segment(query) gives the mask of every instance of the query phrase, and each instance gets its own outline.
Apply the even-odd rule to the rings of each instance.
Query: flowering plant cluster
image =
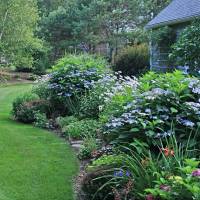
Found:
[[[86,117],[92,117],[97,118],[102,117],[101,121],[107,121],[110,116],[112,113],[109,113],[109,109],[112,112],[112,111],[117,112],[117,110],[123,110],[123,106],[125,102],[130,101],[130,97],[132,100],[132,92],[134,91],[133,88],[137,88],[138,84],[138,82],[136,78],[127,76],[123,77],[120,72],[116,72],[113,74],[109,72],[108,72],[101,75],[99,80],[95,82],[94,83],[91,90],[90,90],[85,94],[81,100],[80,105],[80,112],[81,116]],[[102,114],[100,116],[100,113],[104,113]]]
[[[86,70],[82,71],[78,69],[74,70],[76,69],[71,70],[64,68],[59,69],[61,70],[52,73],[49,82],[49,88],[54,94],[64,98],[67,97],[72,97],[75,95],[79,95],[84,93],[86,89],[87,90],[90,89],[94,83],[96,81],[100,78],[98,72],[95,68],[93,68]]]
[[[57,64],[53,67],[51,73],[39,80],[40,84],[35,91],[42,98],[49,100],[53,111],[58,113],[62,115],[71,114],[77,113],[80,103],[80,98],[94,86],[95,82],[102,78],[103,74],[109,71],[106,61],[100,57],[98,58],[88,55],[82,55],[76,56],[72,55],[68,55],[63,58],[59,60]]]
[[[185,160],[185,166],[179,168],[177,173],[172,175],[171,175],[166,172],[163,175],[159,174],[157,179],[155,182],[155,187],[152,189],[146,189],[146,199],[149,200],[149,199],[154,200],[158,199],[159,200],[164,200],[185,199],[191,199],[196,200],[200,199],[200,169],[198,169],[199,164],[200,162],[195,160],[196,159],[189,159]]]
[[[198,131],[200,123],[200,81],[196,78],[187,77],[177,70],[176,72],[165,75],[159,75],[152,72],[142,77],[138,82],[137,87],[133,87],[130,93],[125,97],[126,101],[116,102],[113,107],[112,103],[113,99],[123,99],[124,91],[121,93],[119,92],[112,94],[111,103],[106,107],[112,110],[110,117],[104,127],[104,136],[108,141],[121,142],[131,142],[135,138],[140,138],[147,142],[151,143],[154,138],[164,138],[167,136],[171,136],[175,131],[181,140],[188,137],[188,132],[196,133]],[[116,111],[117,105],[117,102],[122,108],[120,112]],[[172,123],[174,127],[174,131],[171,130]],[[127,90],[125,94],[128,94]],[[122,88],[127,88],[123,86]],[[179,84],[176,82],[179,81]],[[197,136],[199,138],[198,133]]]

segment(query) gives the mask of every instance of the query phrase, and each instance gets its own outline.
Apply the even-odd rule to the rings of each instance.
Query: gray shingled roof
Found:
[[[196,17],[200,17],[200,0],[173,0],[172,2],[151,21],[146,25],[146,28],[149,29],[158,27],[166,25],[174,24],[179,23],[190,21],[192,19]]]

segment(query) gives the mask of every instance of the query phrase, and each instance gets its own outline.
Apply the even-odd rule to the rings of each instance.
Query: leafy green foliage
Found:
[[[124,93],[116,93],[111,99],[110,103],[107,104],[107,108],[102,114],[102,119],[109,119],[103,115],[109,116],[106,110],[110,110],[108,113],[112,113],[108,122],[105,127],[104,135],[106,140],[117,144],[120,142],[130,142],[135,138],[140,138],[152,145],[152,138],[161,138],[175,134],[171,129],[172,123],[174,126],[174,130],[179,140],[183,140],[188,137],[188,132],[197,133],[197,141],[199,141],[199,136],[198,132],[200,119],[199,116],[199,79],[193,77],[185,76],[182,72],[176,71],[174,73],[158,74],[152,72],[148,73],[139,79],[139,84],[137,88],[130,93],[130,99],[123,100]],[[122,105],[120,111],[114,109],[118,108],[111,103],[117,96],[121,97],[122,101],[116,101],[117,106]]]
[[[83,119],[85,120],[77,121],[73,122],[63,128],[64,133],[65,135],[71,137],[69,138],[73,138],[80,139],[88,136],[94,137],[96,136],[100,127],[100,123],[95,120],[89,119]]]
[[[33,122],[35,120],[34,116],[34,112],[35,110],[32,106],[30,102],[33,102],[38,100],[38,96],[30,93],[27,93],[20,97],[18,97],[16,98],[13,103],[13,108],[12,112],[15,118],[20,121],[24,122],[29,123]]]
[[[148,46],[145,44],[140,44],[142,45],[138,45],[127,47],[120,52],[116,59],[115,65],[113,67],[114,71],[122,71],[122,74],[125,75],[131,76],[132,75],[137,76],[144,72],[148,69],[149,65],[149,53]]]
[[[116,192],[122,200],[126,196],[137,199],[148,199],[149,194],[153,194],[153,199],[165,199],[170,200],[175,199],[176,193],[180,199],[183,199],[190,194],[192,196],[191,190],[198,198],[198,179],[199,174],[198,167],[199,162],[191,158],[196,154],[190,154],[192,150],[177,142],[176,138],[173,137],[168,140],[166,148],[163,148],[163,142],[157,144],[161,151],[156,155],[150,151],[150,147],[143,142],[136,140],[130,144],[130,148],[120,146],[121,151],[118,151],[113,155],[104,156],[92,162],[87,169],[88,173],[85,178],[83,184],[83,188],[88,198],[99,199],[99,197],[107,192],[106,200],[107,199],[111,198],[113,194],[116,198]],[[181,186],[185,187],[186,193],[181,193]],[[89,188],[97,191],[93,194],[89,193]],[[185,181],[185,177],[186,173],[189,180]],[[187,142],[190,143],[191,138],[189,137]],[[180,187],[176,187],[178,182]],[[174,184],[173,189],[170,184]],[[187,184],[182,185],[183,181]],[[155,185],[155,189],[146,189],[149,188],[154,188]],[[184,158],[188,158],[186,162]],[[164,198],[168,196],[172,198]],[[126,186],[129,182],[129,187]],[[101,187],[97,188],[99,184]],[[191,180],[191,174],[193,178]],[[190,187],[191,185],[196,187]],[[115,193],[113,190],[115,187]]]
[[[166,26],[159,28],[155,30],[152,30],[150,33],[150,38],[154,45],[155,44],[159,44],[161,46],[170,46],[175,42],[177,35],[176,37],[176,33],[174,29],[170,27]]]
[[[72,7],[67,4],[64,4],[67,6],[61,5],[54,10],[53,10],[47,15],[42,18],[40,22],[40,29],[38,33],[38,35],[42,38],[44,38],[51,48],[49,57],[50,61],[54,61],[53,62],[64,55],[67,49],[67,52],[70,52],[70,46],[73,46],[78,43],[74,39],[74,35],[73,30],[74,32],[73,24],[76,18],[74,12],[76,12],[75,8]]]
[[[37,22],[39,19],[36,2],[35,0],[31,1],[21,0],[10,0],[6,1],[0,1],[0,22],[1,20],[0,29],[0,51],[2,56],[7,60],[8,64],[12,64],[18,67],[22,67],[31,68],[33,61],[33,52],[32,54],[33,49],[37,49],[42,46],[42,42],[33,35],[37,25]]]
[[[47,82],[47,86],[48,96],[46,96],[50,101],[52,107],[59,112],[64,115],[69,114],[77,114],[78,112],[79,103],[81,96],[85,94],[88,90],[92,88],[94,82],[100,79],[102,74],[107,71],[106,65],[106,61],[101,58],[96,58],[91,55],[67,55],[66,57],[58,61],[57,65],[53,67],[53,71],[50,76]]]
[[[172,54],[170,55],[171,59],[175,61],[177,65],[185,66],[189,66],[191,71],[195,71],[197,72],[199,71],[200,59],[200,44],[200,21],[198,20],[194,22],[193,21],[192,25],[188,26],[180,35],[177,42],[172,46]]]
[[[169,177],[167,172],[162,173],[157,175],[157,180],[155,181],[155,185],[153,189],[147,189],[145,190],[147,194],[152,194],[153,198],[158,198],[162,200],[171,200],[176,198],[179,199],[191,199],[198,200],[200,197],[200,182],[199,184],[200,171],[198,168],[200,162],[194,159],[186,159],[185,162],[185,166],[183,167],[178,168],[178,172],[175,174],[170,176]]]
[[[16,98],[13,102],[13,106],[12,113],[15,118],[20,121],[26,123],[31,123],[35,121],[35,112],[39,111],[43,113],[48,114],[49,108],[48,102],[40,99],[39,98],[36,94],[33,94],[29,92],[21,96]]]
[[[65,117],[58,117],[56,120],[57,123],[60,128],[62,129],[70,124],[78,121],[78,119],[76,117],[72,116],[67,116]]]
[[[37,110],[34,114],[34,118],[35,120],[34,124],[36,127],[43,128],[49,128],[49,123],[45,113],[41,113],[38,111]]]
[[[78,54],[80,55],[72,54],[67,54],[62,58],[58,60],[55,66],[53,66],[53,71],[56,71],[62,69],[60,68],[65,68],[68,70],[78,69],[81,70],[86,70],[94,68],[101,72],[101,71],[104,72],[106,67],[109,65],[103,57],[87,54]]]
[[[83,146],[82,146],[78,155],[79,159],[86,159],[91,158],[93,152],[98,149],[98,145],[95,137],[85,137],[84,139]]]

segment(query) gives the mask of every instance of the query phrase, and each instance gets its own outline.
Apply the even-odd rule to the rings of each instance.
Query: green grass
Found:
[[[26,125],[15,122],[11,118],[10,112],[13,99],[17,96],[31,88],[31,85],[25,84],[23,85],[15,85],[0,87],[0,200],[73,200],[73,178],[76,174],[78,170],[78,163],[73,152],[68,144],[63,140],[52,133],[34,127],[30,125]]]

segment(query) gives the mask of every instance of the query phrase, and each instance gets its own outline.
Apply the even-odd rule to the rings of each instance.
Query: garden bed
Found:
[[[200,196],[199,174],[199,143],[200,137],[199,133],[200,123],[200,81],[198,77],[186,75],[179,71],[163,74],[148,72],[138,78],[125,76],[118,72],[113,72],[108,68],[105,60],[90,55],[69,55],[59,61],[57,65],[52,68],[52,73],[39,80],[39,84],[31,92],[17,98],[13,103],[13,115],[16,120],[26,123],[33,123],[36,127],[60,130],[63,137],[72,142],[72,146],[80,148],[78,156],[82,162],[80,175],[77,179],[76,188],[81,196],[82,200],[92,199],[97,200],[107,199],[162,200],[182,199],[199,200]],[[73,141],[84,141],[78,143]]]

